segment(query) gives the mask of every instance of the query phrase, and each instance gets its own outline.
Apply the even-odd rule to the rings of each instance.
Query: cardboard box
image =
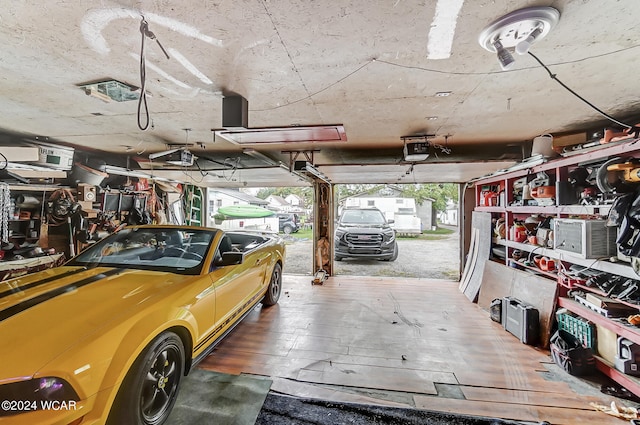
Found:
[[[78,204],[80,204],[82,210],[85,211],[93,209],[93,202],[91,201],[78,201]]]
[[[560,147],[571,146],[581,144],[587,141],[587,132],[581,132],[579,133],[571,134],[559,136],[554,136],[552,144],[554,148]]]
[[[618,335],[614,332],[596,323],[597,352],[598,355],[606,360],[612,364],[614,364],[617,353],[617,341]]]
[[[601,309],[606,310],[609,317],[622,316],[627,316],[630,312],[638,310],[631,307],[616,300],[607,297],[601,296],[596,294],[588,293],[585,298],[587,302]]]

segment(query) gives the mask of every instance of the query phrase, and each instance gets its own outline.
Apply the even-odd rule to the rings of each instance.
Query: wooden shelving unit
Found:
[[[556,270],[547,271],[541,270],[529,261],[516,263],[518,267],[545,277],[549,279],[558,281],[558,269],[568,269],[572,265],[578,265],[587,269],[592,269],[640,281],[640,276],[633,270],[629,263],[621,261],[611,261],[612,257],[602,258],[587,258],[567,251],[545,246],[511,240],[509,230],[513,225],[515,220],[524,220],[527,216],[536,215],[557,219],[578,217],[583,219],[606,218],[611,207],[612,199],[606,197],[599,205],[594,202],[575,205],[525,205],[514,197],[514,182],[525,178],[529,182],[542,172],[546,173],[552,182],[559,181],[567,182],[571,170],[584,164],[594,164],[603,163],[613,157],[640,157],[640,139],[624,141],[546,161],[539,160],[528,167],[520,165],[493,175],[484,177],[473,182],[475,190],[475,211],[490,213],[494,219],[505,219],[505,237],[492,240],[494,245],[504,247],[505,258],[497,261],[508,268],[514,260],[510,257],[516,249],[525,254],[521,257],[528,260],[538,255],[554,260]],[[630,325],[621,320],[608,318],[571,299],[562,296],[557,299],[557,307],[562,307],[610,331],[635,343],[640,345],[640,329]],[[640,379],[620,372],[605,358],[598,356],[596,360],[598,369],[640,397]],[[575,289],[603,296],[607,295],[597,288],[576,284],[569,286],[558,283],[563,289],[560,294],[565,295],[568,289]],[[622,301],[636,312],[640,312],[640,306]],[[493,193],[493,198],[488,202],[486,196],[487,191]],[[495,196],[496,189],[500,193]]]

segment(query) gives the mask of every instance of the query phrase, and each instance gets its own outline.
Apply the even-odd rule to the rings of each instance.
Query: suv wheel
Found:
[[[393,255],[390,259],[390,261],[395,261],[398,257],[399,252],[397,243],[395,244],[394,245],[394,250]]]
[[[398,257],[399,252],[397,243],[395,244],[394,245],[394,249],[393,253],[391,257],[387,259],[384,260],[387,261],[395,261]]]
[[[292,226],[288,225],[285,225],[283,228],[283,232],[286,234],[290,234],[294,231],[293,230]]]

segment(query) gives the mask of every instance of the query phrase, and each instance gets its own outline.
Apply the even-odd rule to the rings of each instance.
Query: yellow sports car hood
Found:
[[[97,330],[124,322],[128,317],[168,294],[185,286],[182,284],[196,277],[163,272],[108,268],[92,268],[63,266],[0,283],[0,332],[3,348],[0,365],[0,381],[11,377],[30,376],[58,356],[84,340]],[[109,355],[109,349],[105,346],[105,356]]]

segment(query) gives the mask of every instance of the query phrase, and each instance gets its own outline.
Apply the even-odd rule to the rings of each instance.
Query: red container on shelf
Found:
[[[524,242],[527,238],[527,231],[526,227],[522,224],[518,223],[516,223],[511,227],[510,232],[510,240],[517,242]]]

